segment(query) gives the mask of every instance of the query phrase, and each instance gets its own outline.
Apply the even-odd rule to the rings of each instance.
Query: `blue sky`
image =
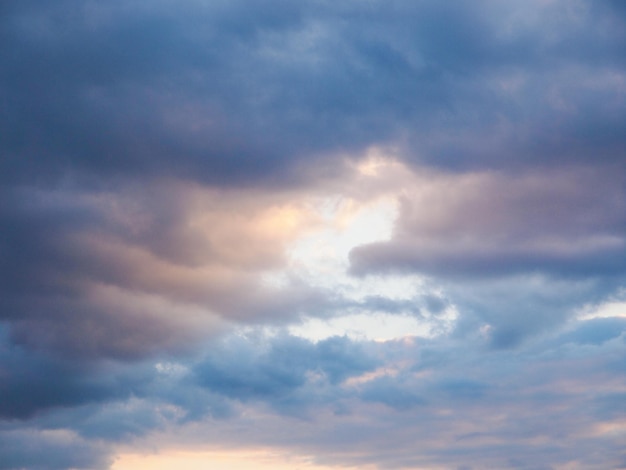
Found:
[[[212,468],[393,469],[599,469],[626,468],[626,92],[626,9],[621,1],[545,0],[515,1],[203,1],[4,1],[0,11],[0,470]]]

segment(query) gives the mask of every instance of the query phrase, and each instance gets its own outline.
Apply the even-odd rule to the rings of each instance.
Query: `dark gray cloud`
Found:
[[[86,364],[74,358],[61,358],[38,352],[34,352],[10,343],[3,328],[3,337],[0,346],[0,375],[2,382],[0,389],[0,419],[28,419],[46,410],[62,408],[70,408],[92,403],[104,403],[119,400],[125,400],[134,395],[141,395],[144,389],[149,386],[154,374],[148,369],[140,365],[132,368],[113,364]]]
[[[95,177],[172,174],[221,184],[282,178],[302,162],[343,151],[362,149],[373,144],[405,142],[408,160],[452,167],[484,166],[503,167],[587,160],[590,151],[600,161],[624,162],[621,124],[624,120],[623,92],[619,77],[623,72],[623,33],[610,8],[594,8],[590,3],[535,5],[541,13],[534,13],[517,4],[505,8],[487,0],[471,6],[459,1],[440,5],[429,2],[357,3],[334,5],[316,1],[302,2],[295,6],[276,1],[253,7],[247,2],[174,4],[167,1],[150,7],[114,1],[99,7],[87,2],[65,1],[43,6],[27,2],[7,6],[2,17],[3,32],[1,92],[4,104],[3,175],[10,180],[58,178],[67,173],[86,173]]]
[[[333,337],[314,344],[307,340],[288,336],[270,339],[266,344],[239,338],[229,341],[225,346],[214,351],[193,369],[199,383],[211,391],[231,398],[244,401],[261,399],[283,412],[301,414],[307,413],[310,406],[320,401],[333,400],[337,398],[337,392],[331,392],[329,397],[326,390],[328,386],[334,387],[350,377],[357,376],[374,369],[380,362],[365,347],[344,337]]]
[[[0,431],[0,469],[7,470],[29,469],[38,470],[65,470],[71,468],[102,470],[109,468],[112,462],[105,448],[94,443],[73,436],[69,436],[62,432],[58,433],[52,432],[43,433],[36,429],[24,429],[16,431],[4,432]]]

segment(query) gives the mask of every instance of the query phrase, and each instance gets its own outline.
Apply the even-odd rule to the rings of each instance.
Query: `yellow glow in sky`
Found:
[[[170,451],[165,453],[153,454],[128,453],[119,455],[111,468],[113,470],[211,470],[335,470],[348,467],[332,467],[316,465],[306,458],[293,456],[265,450],[234,451],[206,451],[202,452],[182,451]]]

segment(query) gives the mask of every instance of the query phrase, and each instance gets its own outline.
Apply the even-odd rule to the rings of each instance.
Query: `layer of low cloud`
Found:
[[[273,447],[316,456],[317,462],[329,465],[374,465],[380,468],[410,468],[438,465],[451,468],[469,463],[478,468],[494,467],[531,468],[568,465],[591,468],[622,465],[623,409],[623,370],[625,319],[597,319],[574,321],[562,329],[513,351],[489,349],[487,338],[402,340],[377,343],[337,337],[315,343],[285,334],[232,336],[206,346],[205,352],[191,361],[154,362],[150,367],[133,365],[135,381],[121,380],[122,374],[108,385],[119,393],[68,407],[61,404],[31,420],[32,433],[50,437],[72,434],[66,442],[97,441],[122,448],[133,438],[138,449],[202,449],[202,443],[234,449]],[[3,435],[10,437],[22,433],[16,422],[4,424]]]
[[[3,179],[32,181],[35,167],[38,181],[53,181],[70,172],[96,177],[144,177],[169,174],[222,185],[289,182],[331,173],[337,162],[327,159],[338,152],[356,152],[381,142],[401,147],[407,160],[451,168],[550,166],[582,161],[623,162],[622,124],[624,120],[623,10],[607,2],[535,2],[503,6],[489,0],[470,5],[459,1],[444,4],[403,2],[348,2],[338,6],[312,0],[291,5],[281,1],[268,1],[261,7],[245,2],[163,2],[148,6],[117,1],[98,6],[88,2],[61,1],[43,6],[32,2],[8,2],[3,11],[2,80],[4,144]],[[318,160],[318,171],[298,174],[300,163]]]

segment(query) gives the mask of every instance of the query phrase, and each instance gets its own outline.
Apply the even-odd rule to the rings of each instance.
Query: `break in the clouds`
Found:
[[[203,456],[202,468],[247,468],[246,456],[269,451],[275,468],[424,468],[625,468],[626,313],[626,11],[620,1],[300,1],[19,1],[7,0],[0,7],[0,469],[126,469],[149,465],[192,465],[180,455]]]

